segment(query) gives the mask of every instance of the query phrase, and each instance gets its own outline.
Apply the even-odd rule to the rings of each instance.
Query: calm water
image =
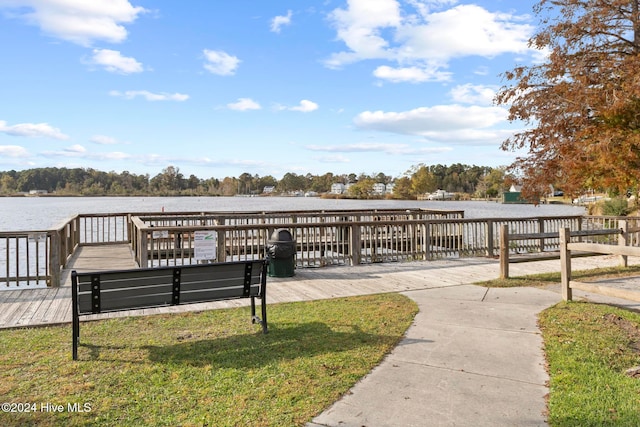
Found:
[[[406,201],[384,200],[363,201],[353,200],[335,200],[316,198],[294,197],[124,197],[18,197],[16,198],[0,198],[0,231],[44,230],[58,226],[74,215],[84,213],[143,212],[227,211],[315,210],[393,208],[420,208],[450,210],[463,210],[466,218],[526,217],[580,215],[585,213],[584,208],[566,205],[505,205],[494,202],[475,201],[469,202],[439,201]]]

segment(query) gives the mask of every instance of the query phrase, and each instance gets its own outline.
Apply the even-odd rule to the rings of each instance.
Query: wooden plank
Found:
[[[30,299],[30,301],[27,305],[27,310],[16,320],[16,324],[21,325],[23,324],[27,325],[31,324],[34,316],[39,312],[40,308],[45,302],[44,296],[46,295],[46,292],[37,292],[40,291],[48,291],[45,289],[41,289],[29,291],[34,293],[34,298]]]
[[[71,305],[71,288],[61,288],[50,306],[46,314],[48,318],[51,323],[60,323],[67,322],[71,321],[71,316],[68,317],[67,314]]]
[[[595,293],[607,296],[624,299],[632,301],[640,302],[640,291],[636,291],[627,289],[616,288],[608,286],[598,285],[591,283],[587,283],[574,281],[570,281],[570,285],[572,289],[577,289],[588,292]]]
[[[640,247],[621,246],[615,245],[609,245],[589,243],[568,243],[568,250],[572,251],[575,250],[579,250],[589,252],[596,252],[602,254],[621,255],[636,256],[640,256]]]
[[[15,322],[14,318],[15,314],[24,303],[19,296],[24,292],[21,290],[17,290],[15,291],[2,291],[8,294],[3,303],[2,306],[3,309],[0,312],[0,325],[7,326],[12,326]]]

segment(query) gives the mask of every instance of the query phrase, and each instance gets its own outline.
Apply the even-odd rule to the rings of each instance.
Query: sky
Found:
[[[518,65],[531,65],[541,60],[541,53],[527,48],[538,21],[531,11],[535,0],[326,0],[322,1],[208,0],[0,0],[0,171],[48,167],[89,168],[154,176],[170,165],[184,174],[202,178],[250,175],[282,177],[287,172],[312,175],[360,173],[401,176],[414,165],[461,164],[496,167],[510,164],[517,154],[500,150],[501,142],[524,125],[507,121],[507,107],[493,105],[493,96],[505,82],[500,75]]]

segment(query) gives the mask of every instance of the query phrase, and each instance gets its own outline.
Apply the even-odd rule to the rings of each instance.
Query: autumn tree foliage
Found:
[[[632,188],[638,189],[640,170],[640,0],[542,0],[533,8],[540,21],[539,31],[530,38],[530,46],[546,54],[543,62],[530,66],[517,66],[503,75],[506,82],[495,98],[496,103],[509,106],[509,121],[524,121],[526,128],[503,142],[502,150],[528,150],[527,155],[517,158],[509,169],[522,175],[525,197],[547,193],[550,183],[564,189],[566,193],[576,194],[587,188],[622,192]]]

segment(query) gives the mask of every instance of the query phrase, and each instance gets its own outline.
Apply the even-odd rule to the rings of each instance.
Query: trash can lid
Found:
[[[293,238],[289,230],[282,228],[275,230],[272,234],[270,238],[270,241],[277,242],[292,242]]]

